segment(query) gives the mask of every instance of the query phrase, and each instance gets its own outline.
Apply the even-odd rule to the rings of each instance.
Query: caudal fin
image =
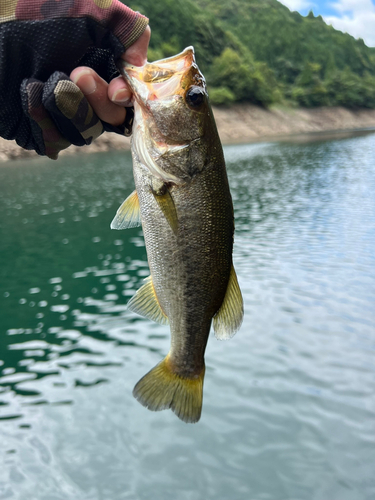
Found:
[[[171,369],[168,356],[143,377],[136,385],[133,391],[133,396],[144,406],[150,410],[154,411],[158,411],[170,408],[180,419],[187,423],[194,423],[199,421],[201,414],[203,394],[203,383],[205,370],[204,366],[201,373],[194,378],[186,378],[174,373]]]

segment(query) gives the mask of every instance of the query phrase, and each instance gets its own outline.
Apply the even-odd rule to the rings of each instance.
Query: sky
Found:
[[[350,34],[356,38],[362,38],[368,46],[375,46],[375,0],[282,0],[278,0],[291,10],[295,10],[299,12],[303,15],[307,15],[310,10],[314,11],[315,16],[321,15],[327,24],[330,24],[337,29]]]

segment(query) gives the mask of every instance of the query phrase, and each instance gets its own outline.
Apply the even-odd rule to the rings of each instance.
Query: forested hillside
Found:
[[[325,24],[320,16],[316,17],[311,13],[305,17],[296,12],[292,12],[276,0],[157,0],[137,0],[129,6],[149,16],[152,29],[149,61],[175,54],[188,45],[195,45],[198,63],[207,78],[211,101],[216,104],[246,101],[266,106],[274,103],[281,102],[310,107],[325,105],[340,105],[352,108],[362,107],[375,108],[375,48],[369,48],[364,43]]]

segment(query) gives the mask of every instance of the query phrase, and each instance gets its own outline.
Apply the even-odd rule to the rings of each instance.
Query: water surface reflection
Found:
[[[229,343],[209,339],[203,415],[199,425],[184,425],[171,412],[149,413],[130,396],[134,383],[167,353],[170,331],[128,312],[125,304],[149,272],[140,228],[119,232],[108,229],[118,205],[133,189],[130,156],[124,152],[64,159],[56,163],[41,160],[7,163],[0,168],[0,499],[175,499],[228,499],[369,499],[375,497],[374,462],[375,288],[375,207],[372,199],[375,188],[375,135],[338,140],[303,144],[264,144],[227,147],[225,151],[236,215],[235,263],[245,301],[245,321],[240,331]]]

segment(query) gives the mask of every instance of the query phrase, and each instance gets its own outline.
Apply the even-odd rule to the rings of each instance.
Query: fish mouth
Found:
[[[149,110],[148,101],[164,100],[172,97],[176,98],[184,96],[187,88],[194,85],[205,87],[205,81],[196,64],[195,59],[194,48],[190,45],[180,53],[174,56],[156,61],[152,63],[147,63],[143,66],[135,66],[121,60],[118,65],[118,69],[132,90],[135,99],[145,110]]]

